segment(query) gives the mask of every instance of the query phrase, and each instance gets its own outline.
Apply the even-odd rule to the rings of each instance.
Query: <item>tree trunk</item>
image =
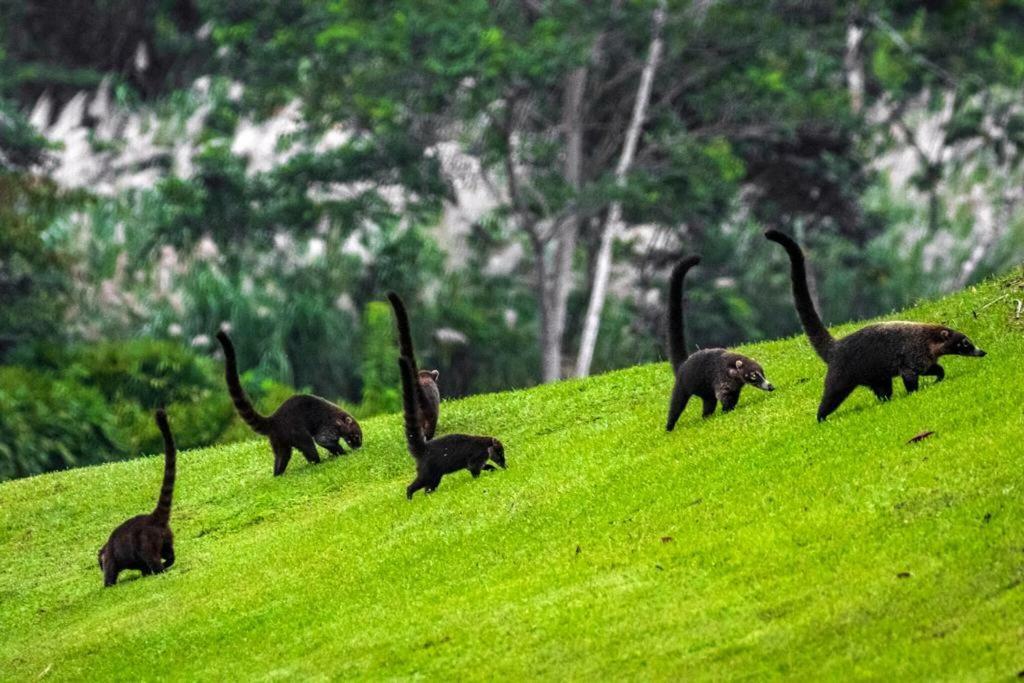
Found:
[[[572,285],[573,263],[579,226],[578,216],[574,211],[565,219],[557,237],[557,245],[550,283],[543,284],[541,325],[542,382],[557,381],[561,376],[563,340],[565,329],[568,296]],[[572,189],[578,192],[581,185],[582,167],[583,115],[583,99],[588,71],[587,65],[575,68],[567,77],[564,92],[562,125],[566,141],[564,171],[565,180]]]
[[[622,229],[622,202],[616,201],[611,205],[606,219],[596,260],[593,279],[576,366],[576,375],[583,378],[589,374],[592,362],[610,275],[614,243]],[[615,171],[615,180],[618,187],[624,186],[627,174],[635,156],[636,149],[647,113],[653,81],[659,63],[663,45],[661,34],[666,12],[666,0],[660,0],[653,14],[651,43],[639,83],[630,123],[625,136],[622,152]]]

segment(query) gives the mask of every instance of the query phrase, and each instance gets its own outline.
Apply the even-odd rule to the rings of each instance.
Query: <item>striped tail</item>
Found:
[[[176,476],[176,449],[173,436],[170,429],[165,411],[159,408],[155,414],[155,420],[162,434],[165,446],[165,461],[163,481],[157,505],[153,513],[153,517],[156,522],[164,526],[168,525],[171,510],[172,500]]]
[[[805,259],[801,248],[791,237],[777,230],[768,230],[764,233],[766,238],[779,244],[786,250],[791,262],[791,271],[792,287],[795,305],[801,323],[812,346],[821,359],[827,363],[835,341],[825,326],[816,310],[808,289]]]
[[[418,368],[414,352],[411,330],[408,315],[404,303],[397,293],[393,292],[388,292],[387,296],[393,308],[399,335],[399,340],[400,356],[408,358],[412,366],[414,377]]]
[[[230,395],[237,411],[241,418],[257,433],[267,435],[271,429],[271,420],[257,412],[241,386],[237,367],[235,351],[232,342],[226,333],[222,329],[216,335],[223,348],[225,356],[225,376]]]
[[[677,262],[671,273],[667,306],[668,304],[667,326],[669,358],[675,373],[688,356],[685,339],[683,304],[683,284],[685,276],[689,270],[700,262],[700,256],[692,255]]]
[[[404,356],[398,360],[401,374],[405,431],[409,452],[418,460],[426,454],[426,444],[422,430],[419,411],[414,391],[417,383],[413,373],[412,363]]]

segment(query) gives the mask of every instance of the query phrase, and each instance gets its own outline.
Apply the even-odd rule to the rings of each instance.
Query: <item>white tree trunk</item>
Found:
[[[576,366],[576,376],[585,377],[590,372],[609,281],[614,243],[622,230],[622,202],[616,201],[610,206],[602,233]],[[663,47],[662,33],[666,12],[666,0],[660,0],[653,14],[652,37],[648,54],[641,76],[629,126],[626,133],[621,155],[615,171],[616,186],[625,186],[627,173],[632,165],[640,135],[646,118],[652,86]]]
[[[555,381],[561,378],[563,341],[567,311],[567,302],[572,282],[573,262],[578,234],[578,217],[574,212],[565,219],[557,237],[556,251],[550,282],[542,293],[543,305],[541,340],[543,382]],[[567,184],[576,191],[580,190],[582,174],[583,102],[588,69],[585,65],[573,70],[567,77],[564,96],[562,122],[566,143],[564,174]]]

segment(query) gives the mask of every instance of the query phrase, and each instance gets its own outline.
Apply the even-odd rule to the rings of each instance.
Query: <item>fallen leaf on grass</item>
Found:
[[[931,436],[936,433],[933,431],[923,431],[911,438],[907,443],[917,443]]]
[[[674,541],[673,537],[669,536],[665,536],[661,537],[661,542],[664,543],[668,543]]]
[[[908,571],[903,571],[896,574],[896,577],[902,579],[910,578],[912,574]]]

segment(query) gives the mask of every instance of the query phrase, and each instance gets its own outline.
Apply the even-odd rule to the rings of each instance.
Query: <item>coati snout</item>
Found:
[[[977,348],[967,336],[960,332],[949,329],[944,329],[940,332],[940,336],[945,340],[941,347],[941,351],[939,355],[956,355],[974,357],[985,357],[987,354],[983,349]]]
[[[743,360],[738,360],[734,363],[735,367],[729,370],[730,376],[743,379],[744,383],[749,384],[759,389],[770,392],[776,388],[767,380],[762,367],[756,361],[749,361],[745,364]]]
[[[505,460],[503,444],[497,439],[493,439],[492,444],[488,451],[489,455],[489,459],[503,469],[507,469],[506,460]]]

